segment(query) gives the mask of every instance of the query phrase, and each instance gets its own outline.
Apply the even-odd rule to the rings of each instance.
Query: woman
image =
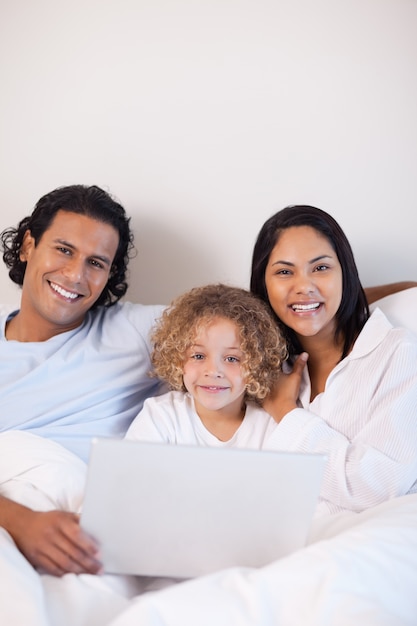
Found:
[[[360,511],[393,497],[417,491],[417,338],[407,330],[393,327],[379,309],[370,314],[350,245],[338,223],[326,212],[312,206],[290,206],[273,215],[263,226],[256,241],[252,262],[251,290],[269,305],[288,342],[290,356],[288,373],[280,377],[273,394],[263,405],[280,425],[276,432],[274,447],[283,450],[324,453],[328,458],[318,512]]]

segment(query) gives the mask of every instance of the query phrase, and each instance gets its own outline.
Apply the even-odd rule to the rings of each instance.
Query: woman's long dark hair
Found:
[[[275,214],[266,221],[259,232],[253,251],[250,285],[250,290],[268,304],[275,318],[287,340],[290,354],[294,355],[302,351],[302,347],[294,331],[282,323],[271,307],[267,292],[265,280],[265,273],[271,253],[283,231],[289,228],[299,226],[309,226],[322,234],[329,242],[337,256],[342,270],[343,289],[341,302],[336,315],[336,324],[335,339],[342,337],[344,341],[342,359],[347,355],[369,316],[369,309],[365,293],[360,281],[352,249],[346,236],[341,228],[334,218],[324,211],[316,207],[305,205],[294,205],[285,208]]]

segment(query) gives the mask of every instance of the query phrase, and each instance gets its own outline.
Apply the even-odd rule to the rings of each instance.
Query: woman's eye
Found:
[[[318,267],[317,265],[314,271],[318,271],[318,272],[327,270],[328,268],[328,266],[326,265],[319,265]]]

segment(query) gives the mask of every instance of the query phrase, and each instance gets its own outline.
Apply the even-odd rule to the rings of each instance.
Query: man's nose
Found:
[[[82,281],[84,270],[84,264],[82,260],[73,257],[68,259],[63,272],[66,277],[74,283],[79,283]]]

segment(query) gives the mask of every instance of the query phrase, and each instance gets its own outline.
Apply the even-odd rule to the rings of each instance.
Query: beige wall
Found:
[[[417,4],[416,0],[104,0],[0,0],[0,231],[30,213],[38,197],[58,186],[73,183],[99,184],[116,195],[132,216],[139,254],[132,264],[130,299],[145,302],[164,302],[193,285],[220,280],[247,286],[252,246],[263,221],[285,204],[312,203],[334,214],[350,237],[364,284],[417,278],[415,219],[417,204]],[[0,284],[3,302],[14,302],[19,296],[1,267]]]

